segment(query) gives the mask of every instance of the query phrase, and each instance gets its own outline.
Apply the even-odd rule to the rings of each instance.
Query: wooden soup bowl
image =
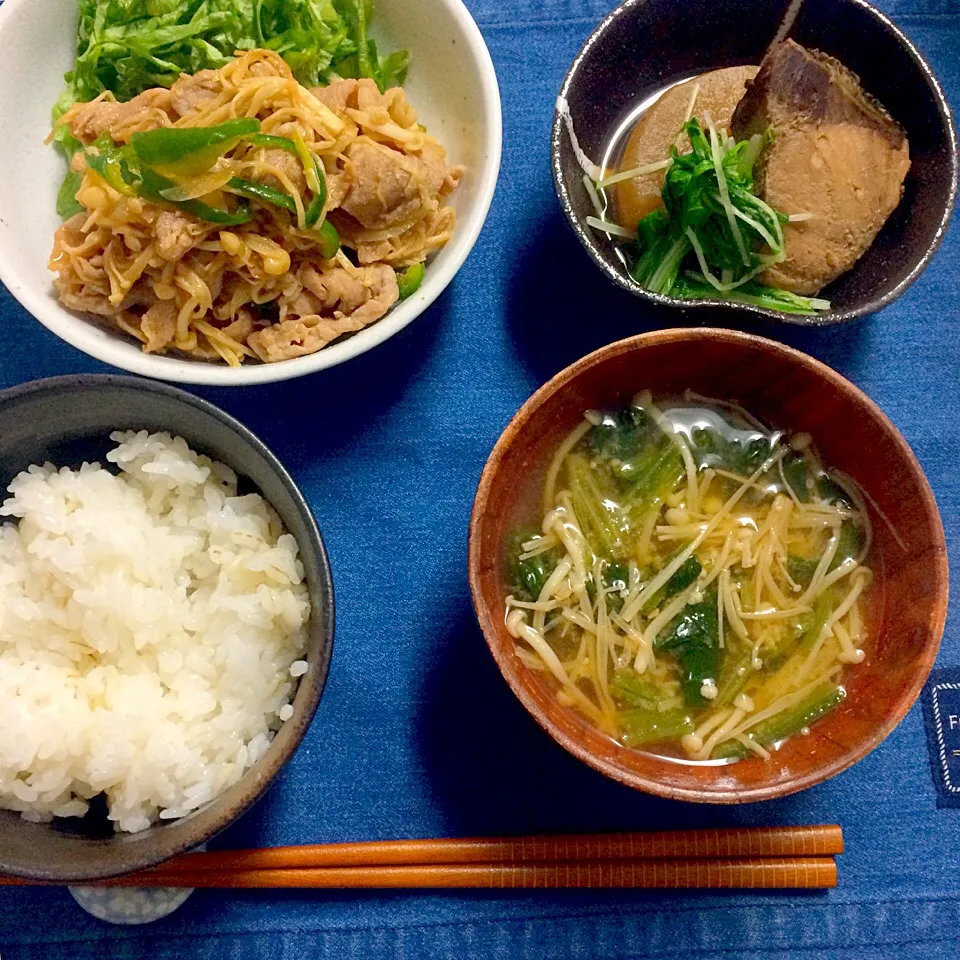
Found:
[[[636,336],[600,349],[555,376],[522,407],[497,442],[480,479],[469,531],[469,579],[478,620],[495,660],[513,691],[545,730],[572,754],[619,782],[660,796],[698,802],[729,803],[770,799],[805,789],[838,774],[865,756],[893,730],[915,701],[934,662],[944,627],[948,593],[948,564],[943,529],[933,494],[911,449],[879,407],[850,382],[820,362],[776,342],[737,332],[709,329],[673,329]],[[549,681],[524,667],[504,626],[508,534],[522,523],[540,520],[539,499],[545,469],[562,438],[577,425],[586,409],[620,408],[643,388],[657,395],[678,395],[688,388],[710,397],[737,401],[754,414],[780,429],[810,432],[827,468],[841,469],[855,479],[873,502],[874,541],[869,561],[875,573],[865,662],[845,670],[843,681],[849,694],[842,705],[811,726],[809,735],[791,738],[766,761],[756,756],[728,765],[690,764],[622,746],[557,701]]]

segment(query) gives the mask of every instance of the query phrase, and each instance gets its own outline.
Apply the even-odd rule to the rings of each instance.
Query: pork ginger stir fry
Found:
[[[398,86],[381,93],[372,79],[342,79],[309,91],[296,81],[289,66],[275,53],[253,49],[219,69],[183,76],[169,89],[151,89],[122,104],[108,95],[73,107],[60,119],[80,144],[71,167],[82,178],[75,197],[83,209],[57,231],[51,262],[58,297],[67,307],[96,316],[141,341],[147,353],[171,352],[237,365],[247,360],[274,362],[314,353],[338,338],[374,323],[422,281],[424,260],[449,240],[457,218],[447,202],[463,171],[447,165],[444,148],[418,124],[417,113]]]
[[[629,408],[613,413],[590,412],[558,449],[545,477],[541,528],[519,532],[510,547],[510,593],[506,600],[506,627],[517,642],[516,652],[528,667],[552,678],[560,701],[627,746],[647,746],[699,761],[768,756],[785,738],[799,733],[845,699],[842,677],[845,666],[862,662],[867,638],[866,606],[872,574],[864,562],[872,539],[868,515],[853,484],[823,469],[807,435],[788,438],[765,427],[737,406],[686,394],[682,402],[659,408],[648,394],[640,394]]]

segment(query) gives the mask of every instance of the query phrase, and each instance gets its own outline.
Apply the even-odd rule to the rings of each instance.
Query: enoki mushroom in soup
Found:
[[[765,759],[786,739],[799,734],[845,700],[844,675],[869,654],[870,521],[860,493],[849,480],[824,468],[808,435],[787,436],[762,424],[740,407],[688,393],[678,401],[658,403],[644,392],[627,408],[609,412],[590,411],[557,450],[547,470],[535,524],[517,532],[507,550],[509,563],[506,628],[516,640],[516,654],[552,686],[558,700],[622,743],[696,761],[732,760],[755,755]]]

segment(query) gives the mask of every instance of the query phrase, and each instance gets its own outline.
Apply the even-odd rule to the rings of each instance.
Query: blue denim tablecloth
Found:
[[[253,428],[285,462],[315,511],[332,557],[339,609],[336,648],[326,693],[303,746],[267,797],[215,843],[233,847],[380,838],[564,831],[635,830],[702,825],[840,822],[848,839],[838,889],[827,894],[457,893],[197,893],[177,914],[148,928],[112,928],[83,914],[64,890],[0,890],[0,955],[5,960],[136,958],[262,960],[441,957],[716,958],[957,958],[960,954],[960,810],[937,810],[919,704],[881,747],[847,773],[813,790],[776,802],[719,810],[663,801],[617,786],[566,754],[531,721],[500,678],[474,622],[465,576],[467,521],[479,472],[501,428],[533,390],[567,363],[601,345],[653,325],[636,301],[612,288],[591,265],[561,218],[549,174],[548,135],[556,92],[569,62],[612,0],[468,0],[493,55],[503,93],[505,146],[500,186],[480,242],[447,294],[406,332],[347,366],[277,387],[199,391]],[[818,356],[851,378],[883,407],[916,451],[938,498],[954,562],[960,557],[960,396],[957,383],[960,232],[956,223],[931,267],[899,303],[858,325],[812,333],[782,327],[756,328]],[[45,332],[0,287],[0,386],[51,375],[106,369]],[[927,57],[955,105],[960,103],[960,1],[886,0],[882,3]],[[950,621],[938,663],[960,665],[960,642]]]

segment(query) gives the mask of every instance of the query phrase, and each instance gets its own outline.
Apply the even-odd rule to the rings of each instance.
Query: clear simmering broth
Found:
[[[787,436],[764,425],[738,407],[686,393],[681,401],[657,403],[642,393],[625,410],[590,412],[558,448],[545,478],[540,514],[510,542],[506,624],[522,661],[554,683],[558,700],[622,743],[696,761],[732,760],[755,754],[765,759],[787,738],[801,733],[844,700],[843,672],[865,658],[871,573],[866,563],[871,539],[869,519],[857,489],[846,478],[824,469],[808,435]]]

